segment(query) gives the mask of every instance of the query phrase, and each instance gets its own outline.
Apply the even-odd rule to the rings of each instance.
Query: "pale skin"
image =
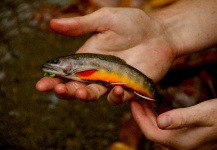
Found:
[[[155,82],[160,81],[170,68],[173,62],[177,57],[195,52],[213,46],[217,44],[217,0],[183,0],[165,9],[148,14],[138,9],[122,8],[103,8],[91,14],[82,17],[59,19],[53,19],[50,24],[53,30],[58,33],[68,36],[77,36],[94,32],[95,34],[85,42],[85,43],[76,53],[91,53],[112,54],[126,60],[126,62],[140,70]],[[72,81],[65,83],[59,78],[43,77],[36,85],[37,90],[44,92],[53,90],[57,96],[63,99],[72,99],[77,98],[83,101],[95,101],[108,92],[108,101],[113,104],[119,104],[125,101],[131,100],[130,103],[133,116],[144,134],[149,139],[173,149],[215,149],[217,145],[217,99],[208,100],[204,102],[191,107],[171,110],[156,117],[156,115],[146,101],[138,102],[133,100],[134,95],[126,91],[121,86],[116,86],[110,91],[106,88],[100,85],[94,84],[88,84]]]

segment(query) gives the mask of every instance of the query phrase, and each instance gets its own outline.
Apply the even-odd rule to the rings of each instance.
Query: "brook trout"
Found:
[[[46,74],[48,73],[53,76],[54,74],[61,77],[70,79],[83,82],[100,84],[108,87],[114,85],[119,85],[131,90],[138,96],[148,100],[153,100],[151,101],[157,100],[158,96],[157,91],[151,79],[135,68],[129,65],[123,60],[115,56],[109,55],[96,54],[88,53],[82,53],[78,54],[75,54],[67,56],[61,57],[48,61],[44,64],[42,69]]]

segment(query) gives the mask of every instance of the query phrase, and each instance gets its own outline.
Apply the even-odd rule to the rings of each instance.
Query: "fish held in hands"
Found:
[[[78,81],[83,82],[100,84],[104,86],[108,87],[116,85],[119,85],[134,92],[138,96],[144,99],[153,101],[157,99],[158,95],[155,87],[152,80],[135,68],[129,65],[123,60],[115,56],[89,53],[82,53],[78,54],[74,54],[50,60],[43,64],[42,70],[46,73],[44,75],[57,76]]]

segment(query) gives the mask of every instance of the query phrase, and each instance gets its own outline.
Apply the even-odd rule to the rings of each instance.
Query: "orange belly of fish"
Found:
[[[151,93],[147,92],[150,90],[145,89],[141,84],[137,82],[132,79],[131,80],[128,76],[124,76],[118,73],[114,72],[109,72],[104,70],[98,71],[100,70],[87,70],[89,71],[85,71],[79,72],[76,74],[80,79],[87,80],[97,81],[98,80],[107,82],[112,84],[113,83],[119,83],[113,85],[120,85],[126,87],[135,91],[143,95],[152,98]]]

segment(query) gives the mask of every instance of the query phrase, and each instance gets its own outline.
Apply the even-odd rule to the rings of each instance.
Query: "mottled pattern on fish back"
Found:
[[[124,60],[112,55],[104,55],[100,54],[88,53],[82,53],[80,54],[75,54],[66,56],[65,58],[70,58],[79,60],[86,59],[95,59],[95,58],[110,62],[115,62],[121,64],[126,64],[126,62]]]
[[[126,76],[138,85],[140,85],[142,86],[144,90],[150,90],[145,92],[143,91],[137,91],[137,89],[133,89],[136,91],[141,94],[147,94],[146,92],[150,93],[152,95],[145,95],[155,99],[159,96],[156,95],[158,95],[153,83],[153,81],[146,76],[141,72],[135,68],[129,65],[123,60],[117,57],[110,55],[93,54],[87,53],[83,53],[81,54],[75,54],[65,57],[67,59],[75,59],[79,61],[80,61],[80,66],[84,68],[85,71],[85,67],[90,68],[90,66],[94,66],[96,70],[97,69],[104,69],[108,71],[109,72],[117,72],[123,76]],[[105,81],[98,81],[98,80],[94,82],[101,82],[103,83]]]

